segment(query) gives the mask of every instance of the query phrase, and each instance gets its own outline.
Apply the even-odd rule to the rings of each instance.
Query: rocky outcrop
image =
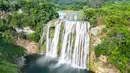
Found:
[[[25,64],[26,58],[25,60],[24,56],[20,57],[19,57],[14,60],[14,62],[19,68],[23,68]]]
[[[95,27],[90,29],[92,30],[90,31],[92,36],[99,36],[101,33],[102,28],[100,27]]]
[[[23,28],[15,28],[16,32],[18,33],[22,33],[27,35],[30,34],[34,33],[34,31],[29,28],[31,27],[25,27]]]
[[[115,66],[107,62],[107,57],[102,55],[97,59],[99,60],[96,60],[95,65],[97,68],[96,72],[99,73],[121,73]]]
[[[103,28],[105,28],[105,26],[101,25],[96,27],[91,28],[90,32],[90,36],[92,40],[91,43],[92,41],[92,46],[96,46],[101,43],[101,37],[103,36],[101,36]]]
[[[93,42],[92,46],[96,46],[101,43],[101,38],[99,37],[95,37],[94,39],[93,37]]]
[[[22,46],[23,47],[27,50],[26,53],[27,54],[34,54],[38,53],[38,47],[36,43],[34,41],[22,39],[20,39],[16,41],[16,45]]]
[[[90,66],[92,70],[96,73],[120,73],[120,72],[114,65],[110,64],[107,60],[107,56],[101,55],[101,56],[97,58],[94,50],[92,49],[96,46],[99,45],[102,41],[103,36],[105,36],[104,32],[103,34],[102,32],[105,27],[106,26],[100,25],[95,27],[94,27],[90,29],[90,34],[91,40],[90,44],[91,42],[90,47],[90,51],[91,49],[90,53],[91,51],[90,56]]]
[[[24,47],[26,50],[25,54],[21,57],[16,57],[18,58],[14,59],[14,63],[21,69],[21,71],[24,69],[25,65],[25,60],[26,62],[25,56],[28,55],[33,54],[37,54],[39,50],[37,45],[34,41],[22,39],[23,38],[19,38],[15,43],[17,45]]]
[[[90,35],[96,37],[101,35],[103,28],[105,28],[105,26],[103,25],[99,25],[101,26],[98,26],[91,28],[90,33],[92,34]]]
[[[11,15],[11,13],[3,11],[0,11],[0,19],[4,19],[8,18],[9,15]]]

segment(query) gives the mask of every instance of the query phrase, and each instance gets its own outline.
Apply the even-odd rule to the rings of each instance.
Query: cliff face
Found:
[[[105,26],[103,25],[98,25],[100,26],[92,27],[90,30],[90,36],[91,40],[90,45],[90,69],[91,69],[96,73],[120,73],[120,72],[114,65],[110,64],[107,60],[107,56],[101,55],[100,57],[96,57],[95,50],[94,52],[94,47],[95,47],[99,44],[101,44],[102,40],[103,37],[107,35],[104,33],[103,34],[103,29],[105,29]]]
[[[34,41],[22,39],[18,39],[16,42],[16,46],[17,45],[24,47],[27,51],[26,52],[26,54],[34,54],[38,53],[38,47],[36,43]]]

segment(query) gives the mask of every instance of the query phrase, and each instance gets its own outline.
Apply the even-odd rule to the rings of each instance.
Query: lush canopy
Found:
[[[101,8],[95,8],[97,9],[92,8],[88,9],[84,8],[84,18],[85,20],[89,20],[91,23],[92,27],[97,26],[99,26],[97,25],[102,23],[99,23],[99,19],[99,18],[103,18],[101,19],[100,20],[103,24],[104,25],[107,27],[105,29],[108,31],[102,32],[107,34],[102,41],[103,42],[96,47],[95,48],[96,55],[99,56],[102,54],[107,56],[108,57],[108,61],[113,64],[115,64],[117,68],[119,68],[122,73],[128,72],[130,71],[130,67],[128,67],[128,66],[130,62],[130,32],[130,3],[123,2],[123,3],[108,4],[107,4]]]

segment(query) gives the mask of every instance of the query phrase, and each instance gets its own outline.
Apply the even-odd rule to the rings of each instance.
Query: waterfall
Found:
[[[51,39],[49,37],[50,31],[49,33],[50,29],[50,24],[48,25],[47,34],[47,45],[46,50],[47,48],[46,52],[46,55],[53,57],[57,57],[57,50],[59,49],[57,49],[59,37],[60,32],[60,28],[61,22],[60,21],[56,21],[55,24],[56,25],[54,37],[55,38]]]
[[[87,64],[88,66],[89,60],[89,42],[90,40],[88,32],[89,32],[90,24],[89,22],[83,21],[81,19],[81,12],[72,12],[59,11],[59,19],[55,20],[56,21],[50,22],[48,23],[46,41],[46,55],[49,56],[53,57],[54,58],[59,58],[58,64],[68,64],[75,68],[88,69]],[[55,33],[51,33],[52,29],[54,32]],[[54,35],[52,38],[51,35]],[[58,46],[61,45],[61,47]]]

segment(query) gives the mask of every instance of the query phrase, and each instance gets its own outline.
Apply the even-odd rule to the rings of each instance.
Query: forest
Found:
[[[128,65],[130,61],[130,55],[129,57],[130,52],[129,47],[130,47],[129,43],[130,45],[130,32],[129,34],[130,30],[129,31],[130,25],[129,27],[130,21],[129,22],[130,17],[130,11],[129,13],[130,8],[128,7],[130,7],[130,3],[120,2],[122,3],[107,4],[102,7],[97,9],[98,8],[94,9],[95,8],[84,9],[85,20],[89,20],[90,21],[92,26],[96,26],[102,24],[106,26],[103,32],[104,33],[106,33],[106,36],[103,37],[103,40],[101,44],[96,47],[95,46],[96,55],[99,56],[102,54],[108,56],[108,58],[109,62],[116,65],[116,67],[120,69],[122,73],[125,73],[126,70],[130,70],[130,67],[129,69]],[[100,21],[102,22],[99,22]]]
[[[85,21],[89,21],[91,25],[91,28],[101,25],[104,25],[105,27],[103,30],[102,35],[104,34],[106,35],[102,37],[102,43],[97,46],[93,48],[92,48],[95,52],[96,53],[96,57],[100,57],[100,55],[104,55],[108,57],[108,62],[114,65],[119,69],[121,73],[130,73],[130,0],[0,0],[0,73],[22,73],[20,67],[16,65],[14,59],[15,59],[19,57],[24,56],[26,50],[24,47],[16,45],[15,43],[18,38],[22,38],[26,40],[30,40],[35,41],[39,45],[40,41],[42,35],[43,29],[50,20],[58,18],[58,11],[63,10],[83,11],[83,15],[82,19]],[[15,28],[22,28],[26,27],[28,26],[35,31],[33,34],[26,35],[26,34],[16,32]],[[18,11],[22,10],[22,12]]]
[[[19,73],[20,71],[19,67],[16,65],[15,64],[13,60],[14,59],[20,56],[23,56],[25,52],[25,49],[22,47],[18,46],[14,44],[18,37],[24,38],[26,39],[30,39],[35,41],[38,42],[40,38],[40,36],[42,32],[42,26],[45,26],[41,24],[47,23],[50,20],[57,17],[57,13],[54,4],[43,1],[42,0],[42,4],[39,4],[40,2],[33,0],[35,1],[28,1],[24,0],[12,1],[11,2],[7,0],[0,0],[0,10],[4,12],[6,16],[2,17],[4,18],[1,17],[0,22],[0,73]],[[15,28],[16,27],[23,27],[25,26],[30,26],[34,31],[35,29],[35,33],[30,35],[26,35],[21,33],[16,33]],[[22,9],[22,12],[24,13],[18,13],[18,9]]]

